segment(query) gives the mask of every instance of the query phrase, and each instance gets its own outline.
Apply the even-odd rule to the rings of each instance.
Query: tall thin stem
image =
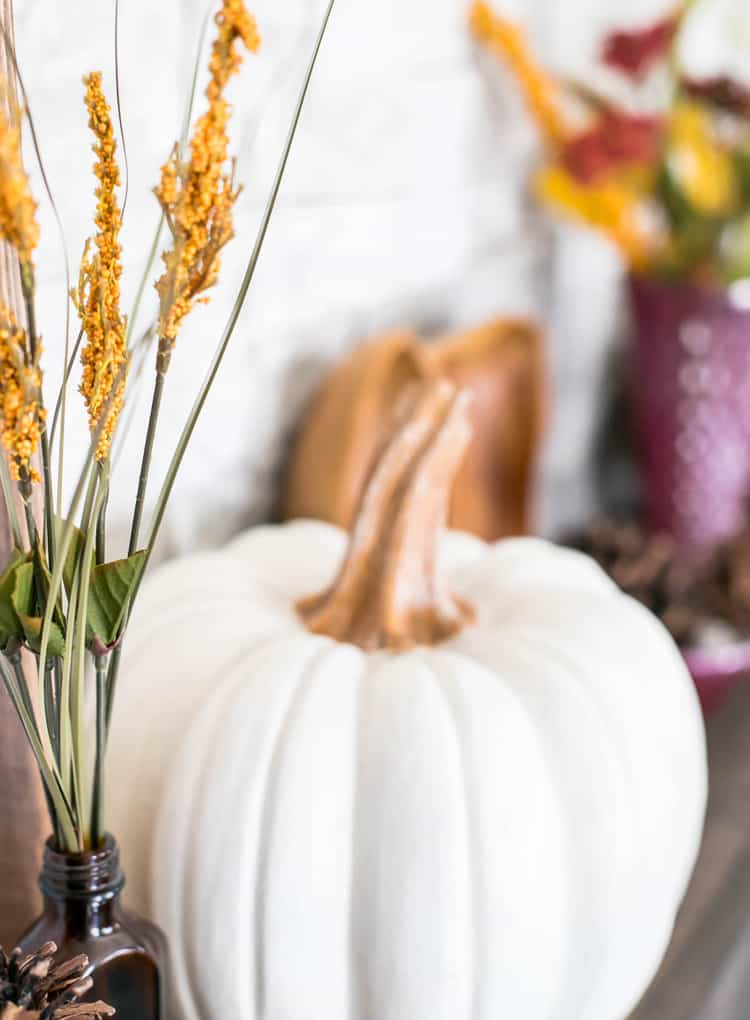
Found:
[[[57,505],[60,512],[62,512],[65,435],[66,412],[67,402],[67,388],[80,348],[84,332],[82,327],[73,348],[72,352],[69,352],[69,341],[66,345],[65,359],[66,363],[62,381],[56,402],[49,432],[49,438],[50,446],[54,447],[55,436],[59,425],[58,461],[57,482]]]
[[[128,551],[129,556],[137,552],[146,493],[165,380],[165,373],[157,370],[141,465]],[[104,730],[106,743],[113,709],[115,688],[121,656],[121,645],[117,645],[111,656],[108,671],[108,679],[106,687],[106,706]]]
[[[91,835],[92,848],[96,850],[100,845],[104,834],[103,827],[103,780],[104,760],[107,738],[107,702],[108,656],[94,656],[96,683],[96,741],[93,788],[92,794]],[[101,505],[97,516],[96,531],[96,559],[99,564],[106,562],[106,517],[109,489],[109,460],[98,465]]]
[[[44,529],[48,563],[51,567],[54,563],[56,541],[54,523],[54,515],[55,495],[52,488],[51,461],[49,441],[46,426],[41,435],[41,449],[42,471],[44,482]]]
[[[47,662],[40,662],[39,667],[44,709],[48,727],[51,717],[53,725],[49,732],[51,748],[59,767],[60,757],[61,718],[59,701],[62,687],[62,669],[59,661],[55,660],[49,668]],[[56,544],[54,517],[55,496],[52,483],[50,445],[46,424],[42,423],[41,446],[41,456],[43,480],[44,539],[49,571],[54,567]],[[22,293],[25,304],[31,361],[32,365],[36,363],[38,341],[34,295],[35,289],[33,270],[30,264],[19,259]],[[35,573],[41,613],[44,607],[44,598],[46,594],[40,568],[36,565]],[[32,527],[33,513],[26,518],[29,522],[29,537],[33,551],[35,544],[32,540]],[[40,411],[45,407],[40,385],[39,398]],[[25,505],[30,507],[30,500]]]
[[[155,260],[158,253],[165,218],[162,212],[140,281],[132,308],[128,318],[126,333],[126,339],[129,346],[138,319],[141,305]]]
[[[91,573],[89,567],[94,554],[96,525],[106,493],[106,486],[100,483],[100,472],[95,470],[91,472],[91,481],[82,523],[85,539],[81,560],[79,596],[75,620],[68,625],[75,628],[73,653],[74,663],[73,687],[78,695],[76,728],[78,735],[78,750],[79,762],[83,760],[81,748],[82,738],[80,693],[86,677],[86,652],[87,618]],[[103,730],[98,721],[105,716],[106,691],[99,692],[99,669],[97,661],[97,771],[92,791],[91,814],[86,810],[85,797],[85,787],[82,777],[79,786],[82,820],[87,820],[89,833],[91,820],[100,813],[96,802],[101,790],[95,784],[102,766],[99,745],[104,739]],[[84,841],[88,846],[90,841],[86,839],[86,829],[84,829]]]
[[[22,500],[27,533],[27,538],[30,550],[33,551],[35,547],[37,539],[37,533],[36,524],[31,503],[31,498],[22,495]]]
[[[96,563],[102,564],[106,562],[106,521],[109,497],[110,462],[108,458],[98,464],[99,482],[103,489],[104,494],[102,504],[96,522]]]
[[[63,659],[63,673],[60,700],[61,736],[60,761],[60,772],[63,785],[69,792],[69,799],[75,811],[79,826],[81,820],[79,787],[78,778],[80,770],[78,762],[74,760],[73,701],[71,686],[74,630],[73,626],[67,626],[65,637],[65,653]],[[80,570],[76,570],[72,581],[68,607],[68,620],[76,620],[78,592],[80,581]]]
[[[15,497],[6,455],[0,454],[0,485],[11,531],[11,535],[15,548],[19,550],[23,549],[23,541]]]
[[[56,659],[47,658],[44,663],[37,656],[37,669],[43,729],[42,734],[43,743],[46,742],[55,762],[60,766],[60,744],[61,722],[59,698],[62,684],[60,665]],[[47,594],[39,565],[35,559],[34,568],[34,584],[39,613],[44,606]],[[34,549],[38,541],[35,532],[35,522],[29,503],[25,502],[27,521],[32,549]]]
[[[38,669],[44,672],[44,694],[46,701],[46,718],[51,721],[49,737],[53,755],[56,762],[60,767],[60,732],[61,722],[59,700],[59,695],[61,684],[57,684],[57,677],[56,660],[48,658],[44,664],[38,662]]]
[[[24,672],[20,650],[9,657],[10,662],[15,676],[19,695],[25,710],[30,720],[35,720],[34,712]],[[50,792],[45,788],[45,798],[56,842],[59,846],[61,834]]]
[[[138,487],[136,497],[128,551],[129,556],[138,550],[138,543],[153,452],[154,443],[158,422],[165,380],[164,372],[157,371],[156,375],[148,424],[141,464]]]
[[[67,518],[61,529],[59,555],[50,576],[48,596],[44,609],[42,624],[40,648],[40,657],[44,658],[48,649],[56,603],[63,584],[63,573],[66,560],[73,538],[74,526],[73,521],[88,480],[98,477],[96,471],[92,469],[98,444],[104,429],[108,414],[117,393],[119,384],[124,378],[127,364],[122,364],[114,379],[111,391],[101,410],[100,419],[92,433],[88,451],[71,500]]]
[[[52,485],[49,440],[46,428],[43,425],[41,440],[41,454],[44,489],[44,521],[45,543],[50,570],[54,567],[55,549],[54,518],[54,491]],[[38,342],[35,310],[33,273],[29,265],[19,260],[23,295],[26,311],[30,351],[32,366],[35,362]],[[40,388],[39,399],[40,410],[45,406]]]
[[[95,656],[96,689],[96,745],[92,802],[91,833],[91,841],[92,849],[97,849],[100,845],[104,834],[103,819],[103,796],[104,762],[106,746],[107,688],[108,667],[107,656]]]
[[[24,672],[21,657],[21,652],[17,651],[8,657],[12,665],[18,686],[19,692],[25,708],[31,719],[35,719],[34,711],[28,686]]]
[[[27,738],[31,746],[47,790],[54,805],[54,816],[58,819],[62,836],[60,846],[73,852],[83,849],[74,822],[74,813],[59,781],[59,777],[46,756],[34,718],[30,716],[14,683],[5,666],[8,661],[4,656],[0,656],[0,671]]]

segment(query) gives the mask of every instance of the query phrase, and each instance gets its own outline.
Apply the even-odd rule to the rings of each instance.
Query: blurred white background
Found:
[[[605,242],[571,228],[552,228],[529,204],[523,187],[536,142],[509,81],[473,47],[466,29],[467,0],[338,0],[269,238],[228,358],[194,439],[167,521],[163,553],[174,553],[199,543],[213,543],[272,512],[276,479],[292,425],[324,368],[360,338],[394,324],[413,324],[428,330],[471,323],[493,314],[523,311],[548,317],[556,406],[541,487],[541,521],[547,531],[580,516],[593,500],[590,466],[601,380],[619,316],[619,264]],[[261,56],[250,58],[232,88],[234,145],[245,190],[237,211],[237,234],[209,308],[196,310],[179,340],[168,385],[151,497],[226,318],[249,251],[323,4],[322,0],[259,0],[254,6],[264,40]],[[81,74],[101,67],[109,94],[114,98],[114,0],[25,0],[16,4],[17,46],[48,173],[64,225],[74,275],[93,212],[93,182]],[[131,175],[125,226],[125,308],[133,298],[159,215],[151,190],[180,126],[206,1],[198,0],[120,0],[121,101]],[[545,60],[580,77],[594,75],[602,36],[610,27],[646,24],[671,8],[660,0],[495,0],[498,10],[523,19]],[[742,0],[707,0],[686,41],[690,62],[705,74],[728,65],[747,75],[750,27]],[[40,321],[45,340],[49,393],[59,374],[64,333],[65,285],[61,240],[39,183],[43,237],[38,255]],[[111,506],[112,521],[124,531],[124,508],[131,506],[143,433],[135,427],[119,461]],[[68,433],[84,449],[87,427],[76,398]],[[151,379],[150,363],[141,397],[144,422]],[[155,309],[150,285],[146,312]],[[68,490],[76,473],[68,464]]]

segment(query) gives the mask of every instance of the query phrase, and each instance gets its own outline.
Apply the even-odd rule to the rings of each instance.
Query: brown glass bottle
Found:
[[[123,909],[120,902],[120,894],[124,884],[117,843],[108,835],[102,849],[78,855],[56,852],[49,843],[45,849],[40,885],[44,899],[43,913],[21,939],[21,947],[28,952],[34,950],[47,941],[54,941],[58,946],[62,961],[84,952],[88,956],[94,985],[89,997],[90,1001],[103,1000],[116,1008],[118,1020],[166,1020],[167,949],[165,937],[156,926]]]

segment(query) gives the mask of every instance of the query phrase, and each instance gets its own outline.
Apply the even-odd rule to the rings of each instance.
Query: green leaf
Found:
[[[11,600],[12,606],[21,624],[23,634],[30,648],[36,652],[40,652],[43,618],[37,615],[34,584],[34,564],[29,560],[18,565],[13,576],[15,581]],[[57,623],[51,623],[50,638],[48,645],[48,654],[57,657],[63,657],[65,649],[65,642],[62,629]]]
[[[715,265],[719,256],[719,239],[724,222],[721,217],[717,218],[704,215],[693,206],[681,188],[677,179],[665,162],[657,178],[656,189],[671,229],[674,250],[671,256],[672,267],[680,277],[701,265]]]
[[[34,563],[29,559],[17,566],[15,573],[15,581],[12,594],[12,605],[19,617],[26,615],[34,615],[35,605],[34,576]]]
[[[21,642],[25,639],[25,633],[22,624],[14,607],[13,598],[17,580],[16,575],[20,566],[28,562],[28,555],[14,550],[7,568],[0,578],[0,646],[5,649],[13,639]]]
[[[32,650],[39,653],[41,649],[41,637],[43,622],[43,618],[37,616],[19,615],[22,624],[27,643]],[[62,630],[57,623],[51,623],[50,628],[50,635],[47,648],[47,655],[54,657],[63,658],[65,651],[65,638]]]
[[[78,563],[83,553],[86,538],[79,528],[73,526],[72,529],[70,542],[66,556],[63,571],[63,579],[66,590],[69,594],[72,588],[73,580]],[[59,516],[55,516],[56,545],[60,546],[67,526],[67,521]],[[93,557],[91,563],[93,567]]]
[[[144,549],[135,553],[128,558],[96,566],[91,572],[87,619],[88,628],[92,639],[99,645],[110,648],[117,642],[130,599],[138,583],[146,554]]]

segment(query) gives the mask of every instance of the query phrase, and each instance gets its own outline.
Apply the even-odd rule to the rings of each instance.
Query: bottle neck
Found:
[[[72,936],[81,938],[92,935],[108,934],[116,928],[120,893],[124,884],[124,878],[120,865],[119,846],[108,834],[101,849],[81,854],[60,853],[49,842],[45,849],[39,885],[45,900],[45,912],[64,922]]]

